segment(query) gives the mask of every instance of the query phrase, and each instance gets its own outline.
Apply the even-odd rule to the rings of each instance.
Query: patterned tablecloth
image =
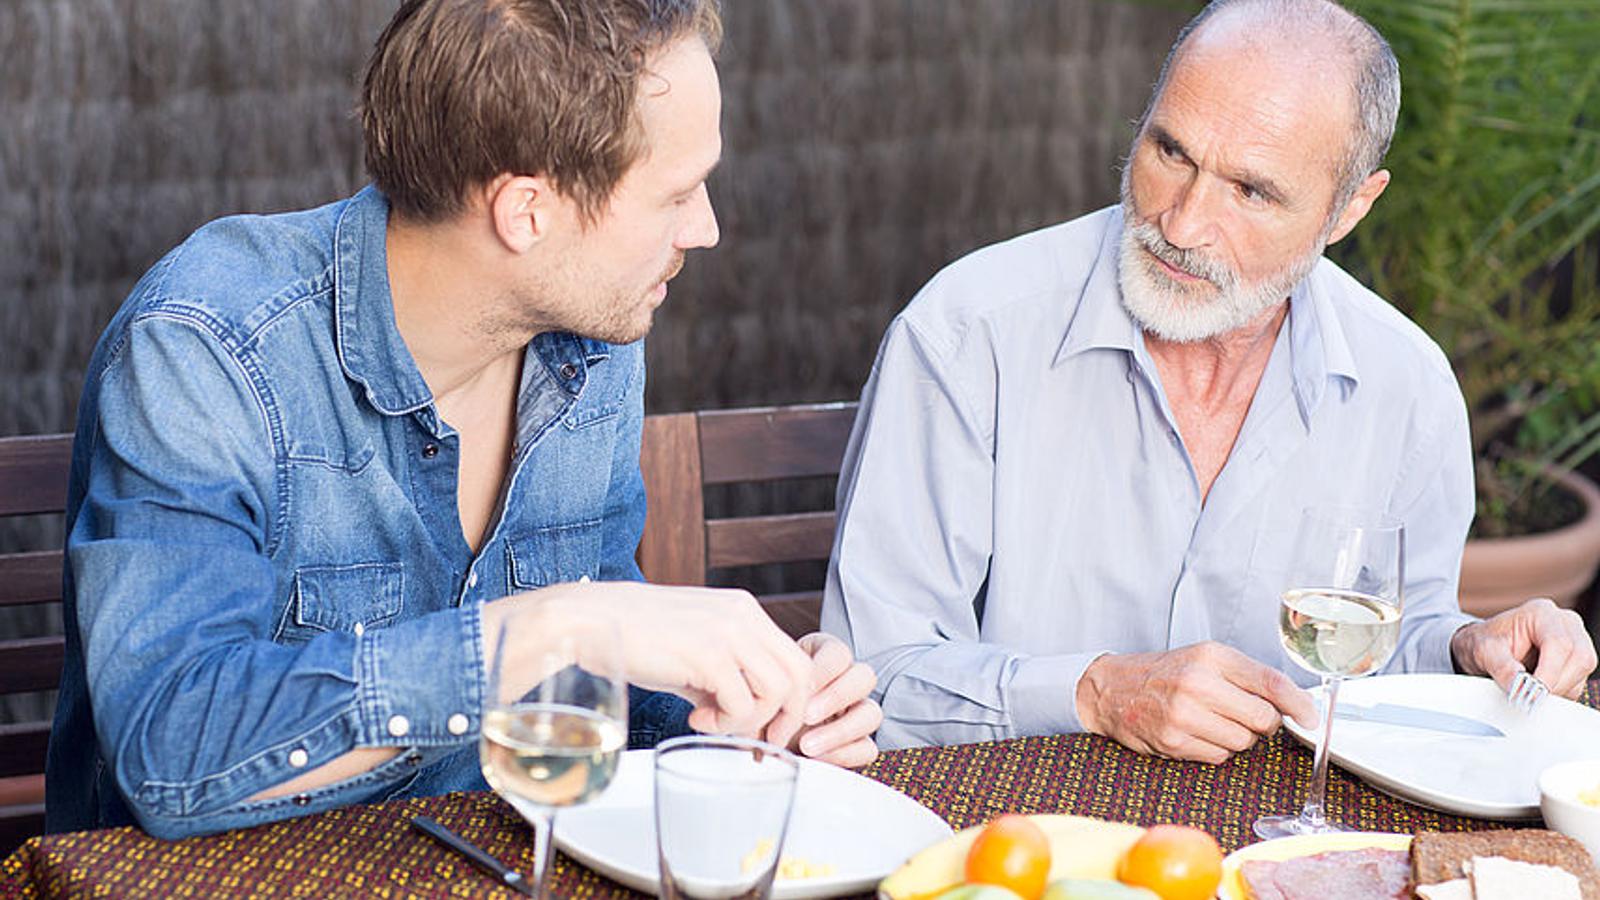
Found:
[[[415,832],[406,821],[420,812],[431,816],[525,873],[533,855],[529,833],[521,819],[492,794],[468,793],[350,808],[267,826],[175,842],[159,841],[131,828],[33,838],[0,864],[0,897],[255,897],[362,898],[519,896],[499,888],[460,857]],[[1177,822],[1205,828],[1229,851],[1252,841],[1250,823],[1264,811],[1297,811],[1310,779],[1310,754],[1283,733],[1218,767],[1142,757],[1104,738],[1080,735],[887,752],[863,773],[918,799],[958,828],[981,823],[1004,812],[1064,812],[1143,824]],[[1465,830],[1497,826],[1493,823],[1441,814],[1386,796],[1334,768],[1329,784],[1328,807],[1332,819],[1373,831]],[[628,896],[633,893],[559,854],[551,876],[556,897]],[[1600,683],[1590,683],[1585,701],[1600,706]]]

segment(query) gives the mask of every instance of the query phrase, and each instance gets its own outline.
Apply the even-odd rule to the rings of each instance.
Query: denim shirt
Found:
[[[562,333],[540,334],[526,349],[518,399],[514,455],[496,520],[475,555],[463,536],[457,513],[458,435],[442,418],[395,325],[386,264],[387,201],[372,187],[350,199],[301,213],[226,218],[203,227],[148,272],[108,326],[92,358],[79,411],[68,499],[65,585],[66,659],[47,769],[48,826],[55,831],[137,822],[154,835],[171,838],[268,822],[354,803],[484,788],[476,750],[484,672],[480,611],[483,602],[562,581],[640,579],[634,556],[646,512],[639,462],[644,370],[642,345],[614,346]],[[360,747],[400,748],[393,759],[345,781],[292,796],[251,802],[251,796]],[[637,746],[686,730],[687,704],[673,696],[634,691],[631,738]]]

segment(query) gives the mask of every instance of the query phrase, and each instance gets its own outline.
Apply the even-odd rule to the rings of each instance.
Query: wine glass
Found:
[[[627,688],[618,652],[621,642],[614,628],[593,621],[584,625],[591,637],[580,665],[576,638],[543,634],[530,639],[525,631],[517,638],[509,620],[489,654],[480,745],[481,768],[488,785],[532,825],[535,844],[533,881],[540,899],[548,896],[546,884],[556,809],[587,802],[602,794],[611,781],[628,737]]]
[[[1344,678],[1365,676],[1383,667],[1393,655],[1399,639],[1403,601],[1404,561],[1404,527],[1399,521],[1376,511],[1344,508],[1311,508],[1304,511],[1291,553],[1286,591],[1282,595],[1279,613],[1279,635],[1290,658],[1303,669],[1321,677],[1323,689],[1322,728],[1316,742],[1310,794],[1298,816],[1265,816],[1254,822],[1254,831],[1263,838],[1349,830],[1326,820],[1324,807],[1330,737],[1339,686]]]

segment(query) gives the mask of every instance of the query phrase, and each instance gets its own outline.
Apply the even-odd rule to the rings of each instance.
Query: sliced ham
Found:
[[[1277,862],[1259,861],[1247,862],[1240,868],[1250,900],[1409,900],[1411,896],[1411,865],[1407,852],[1370,849],[1324,853]]]

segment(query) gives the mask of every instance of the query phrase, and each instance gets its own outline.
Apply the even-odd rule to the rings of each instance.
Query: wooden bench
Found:
[[[647,579],[659,583],[705,585],[709,569],[828,559],[832,544],[834,517],[832,511],[705,519],[705,486],[837,475],[854,414],[854,403],[684,413],[646,416],[641,461],[649,499],[649,514],[638,557]],[[43,828],[44,768],[50,720],[0,725],[0,857]],[[0,517],[64,512],[72,434],[0,438]],[[65,642],[57,635],[0,640],[0,695],[55,689],[59,681]],[[0,554],[0,607],[60,603],[62,552],[53,551]],[[794,637],[817,629],[821,589],[764,596],[761,601],[775,620]]]

